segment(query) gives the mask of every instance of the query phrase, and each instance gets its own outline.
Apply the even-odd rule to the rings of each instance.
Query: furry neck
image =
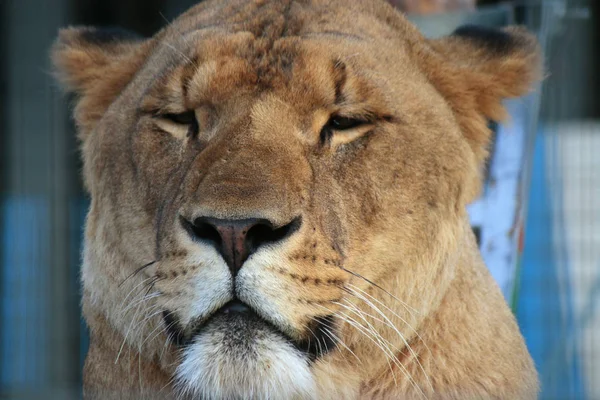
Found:
[[[398,362],[390,365],[382,363],[380,369],[373,373],[361,391],[360,398],[447,399],[503,398],[536,399],[538,390],[537,373],[514,318],[499,289],[482,260],[474,238],[470,232],[455,269],[455,274],[436,309],[429,312],[419,327],[419,335],[414,337],[395,353]]]
[[[86,359],[83,373],[84,379],[83,383],[85,397],[93,399],[133,399],[146,398],[167,399],[172,398],[172,388],[170,384],[170,375],[161,365],[167,364],[164,359],[162,363],[155,359],[150,359],[124,341],[123,335],[113,328],[105,317],[99,312],[90,309],[88,302],[84,298],[84,313],[90,330],[90,345]]]

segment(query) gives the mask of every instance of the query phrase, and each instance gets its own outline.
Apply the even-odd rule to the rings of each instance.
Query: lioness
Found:
[[[467,26],[440,40],[426,40],[401,14],[383,1],[337,0],[213,0],[198,4],[150,39],[140,39],[112,30],[69,28],[61,31],[52,56],[65,86],[78,95],[75,116],[82,145],[84,182],[92,200],[87,220],[82,271],[84,312],[92,338],[83,374],[86,398],[330,399],[533,399],[538,389],[535,369],[514,319],[480,257],[464,208],[478,193],[490,133],[486,122],[503,118],[502,98],[523,95],[540,76],[540,54],[535,39],[519,27],[496,31]]]

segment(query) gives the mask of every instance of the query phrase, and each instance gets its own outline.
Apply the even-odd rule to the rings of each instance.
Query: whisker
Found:
[[[123,308],[123,307],[129,298],[133,293],[135,290],[141,286],[143,287],[146,283],[154,278],[155,277],[148,277],[133,287],[124,298],[121,303],[121,308]],[[126,310],[121,310],[121,315],[123,315],[125,311]]]
[[[311,330],[313,329],[308,328],[311,333],[313,336],[317,344],[318,348],[319,356],[325,355],[324,354],[319,337]]]
[[[408,342],[402,334],[388,317],[379,308],[366,298],[359,293],[353,290],[355,295],[357,295],[375,311],[379,314],[388,322],[390,327],[396,332],[410,352],[416,361],[427,380],[433,390],[433,386],[428,375],[425,370],[420,361],[417,355],[412,348]]]
[[[145,316],[143,317],[141,321],[139,321],[135,329],[138,330],[142,330],[145,326],[147,324],[151,322],[153,316],[158,314],[154,312],[161,309],[160,305],[156,304],[153,304],[149,306],[145,312]],[[138,347],[141,351],[142,347],[143,343],[141,343]]]
[[[339,336],[335,335],[332,331],[325,327],[321,328],[332,336],[330,336],[330,338],[335,339],[334,341],[336,344],[339,343],[350,353],[356,358],[358,362],[362,365],[362,361],[345,343]]]
[[[318,337],[310,327],[306,327],[314,338],[317,344],[318,348],[318,354],[321,356],[325,354],[323,351],[320,340]],[[331,365],[332,364],[328,363],[326,365],[329,370],[331,371]],[[309,340],[309,346],[308,346],[310,349],[310,337]]]
[[[164,325],[159,323],[147,336],[145,340],[141,343],[140,347],[144,347],[143,346],[146,342],[150,343],[159,335],[165,331],[164,326]],[[162,327],[162,331],[158,331],[158,333],[154,333]]]
[[[387,322],[371,314],[364,311],[365,310],[360,310],[361,313],[367,316],[376,321],[384,324],[391,327],[391,325]],[[354,305],[351,303],[346,299],[343,300],[350,304],[350,306],[337,302],[333,302],[331,303],[342,307],[348,310],[352,310],[353,309],[349,307]]]
[[[126,281],[139,273],[145,269],[153,265],[159,261],[157,260],[155,260],[145,264],[138,268],[125,278],[118,286],[119,287],[121,287]]]
[[[155,283],[164,278],[159,278],[155,276],[152,276],[147,279],[145,279],[133,288],[129,293],[123,300],[123,305],[132,292],[140,286],[142,286],[138,294],[141,294],[142,291],[147,288],[146,293],[142,297],[142,299],[149,295],[150,291]],[[130,304],[121,311],[121,315],[122,315],[137,303],[133,300]]]
[[[396,387],[398,384],[396,377],[390,361],[393,357],[389,348],[385,347],[383,343],[379,334],[365,327],[354,319],[348,315],[343,312],[339,314],[344,321],[361,333],[370,340],[386,355],[385,359],[388,366]]]
[[[152,277],[154,278],[148,283],[148,289],[141,299],[131,304],[126,307],[122,314],[124,314],[124,312],[137,304],[137,308],[135,313],[124,336],[123,341],[116,356],[114,364],[117,364],[121,355],[122,351],[129,336],[132,331],[133,325],[136,321],[144,303],[153,298],[160,296],[160,294],[153,293],[152,295],[149,295],[150,290],[152,290],[154,284],[158,281],[165,278]],[[143,286],[141,290],[144,290],[145,286]],[[140,325],[139,326],[135,329],[139,329]]]
[[[190,64],[194,65],[194,66],[198,67],[198,65],[191,59],[181,51],[179,50],[171,44],[167,42],[165,42],[164,45],[168,47],[174,51],[179,55],[186,61]]]
[[[135,301],[133,301],[122,310],[121,315],[123,315],[131,309],[136,306],[153,298],[159,297],[160,295],[161,294],[156,292],[151,294],[147,294],[143,296],[139,299]]]
[[[428,351],[433,354],[427,344],[422,338],[416,329],[411,326],[405,319],[400,316],[393,310],[376,298],[365,291],[355,286],[356,285],[348,284],[356,290],[360,291],[360,292],[369,297],[389,311],[395,316],[399,319],[411,329],[420,340]]]
[[[414,388],[420,392],[424,398],[428,398],[423,391],[410,374],[407,369],[406,366],[401,363],[396,356],[396,354],[391,350],[399,351],[392,343],[385,339],[378,333],[379,338],[383,343],[388,351],[388,355],[392,360],[393,363],[402,371],[404,375],[408,380]],[[376,331],[375,327],[369,322],[361,315],[361,311],[357,308],[355,312],[368,326],[371,331]]]
[[[393,363],[401,370],[412,386],[422,394],[425,399],[427,397],[423,391],[414,380],[404,365],[397,359],[396,355],[392,352],[391,348],[398,350],[392,343],[382,337],[380,333],[376,329],[364,316],[362,311],[350,303],[353,308],[351,311],[362,319],[368,326],[368,328],[365,327],[357,321],[346,314],[342,313],[345,317],[350,319],[355,323],[359,325],[364,329],[368,329],[370,332],[380,344],[382,351],[390,357]],[[398,384],[390,364],[389,359],[386,359],[390,368],[391,373],[396,385]],[[355,328],[359,329],[356,325]],[[385,345],[385,351],[383,348]]]
[[[327,327],[323,325],[321,328],[324,332],[324,333],[335,345],[338,350],[340,350],[340,354],[347,360],[343,353],[340,349],[338,345],[341,340],[334,335],[333,334]],[[318,323],[321,322],[313,316],[309,316],[310,319]]]
[[[145,294],[147,296],[154,287],[155,284],[160,281],[165,280],[167,279],[163,277],[157,277],[148,283],[148,288]]]
[[[118,362],[121,354],[126,342],[132,327],[135,321],[143,303],[139,303],[137,310],[133,317],[126,333],[124,336],[122,343],[120,347],[114,363],[116,365]]]
[[[316,303],[316,305],[321,307],[328,311],[329,313],[334,314],[341,316],[343,321],[347,323],[361,333],[375,344],[384,354],[388,356],[385,359],[395,384],[397,387],[397,380],[395,375],[391,364],[390,359],[393,355],[388,347],[384,348],[384,344],[381,335],[374,329],[368,329],[361,324],[353,318],[345,313],[337,313],[322,305]]]
[[[167,24],[167,27],[172,27],[173,25],[173,21],[169,21],[169,19],[160,11],[159,10],[159,14],[162,18]],[[176,30],[182,40],[188,44],[190,43],[182,32],[176,28],[172,28]]]
[[[414,312],[420,315],[421,313],[420,312],[409,305],[392,294],[388,291],[379,285],[359,274],[350,270],[349,270],[342,266],[340,266],[340,269],[360,279],[362,279],[366,282],[375,287],[381,290],[400,303],[406,308],[410,311]]]
[[[169,343],[169,337],[168,333],[165,337],[164,344],[163,344],[161,352],[159,356],[159,360],[162,360]],[[167,326],[169,327],[165,327],[165,331],[174,323],[172,322]]]
[[[169,330],[176,324],[176,320],[172,320],[168,325],[164,326],[164,331],[166,332],[164,344],[161,353],[160,358],[161,360],[164,354],[164,353],[169,345],[173,340],[172,335]]]
[[[149,321],[151,318],[157,315],[162,313],[164,311],[164,307],[160,307],[159,305],[155,305],[149,309],[148,312],[148,313],[152,313],[148,315],[140,322],[143,323]],[[158,311],[156,311],[154,310],[158,309]]]
[[[151,342],[159,335],[162,333],[167,332],[169,328],[173,326],[177,322],[173,321],[166,326],[162,323],[159,323],[153,331],[149,333],[147,337],[142,344],[142,345],[148,341]],[[149,311],[151,314],[146,317],[142,322],[142,323],[150,321],[152,317],[153,317],[163,312],[169,302],[174,300],[173,298],[168,300],[163,304],[159,308],[158,304],[152,311]],[[150,337],[157,329],[162,327],[162,331],[157,332],[154,336],[150,338]],[[160,309],[157,311],[153,311],[158,308]],[[169,337],[167,334],[167,340]],[[163,349],[164,352],[164,346]]]
[[[161,17],[167,24],[166,26],[168,27],[169,26],[172,24],[172,21],[169,20],[162,12],[163,11],[159,11],[158,13]]]

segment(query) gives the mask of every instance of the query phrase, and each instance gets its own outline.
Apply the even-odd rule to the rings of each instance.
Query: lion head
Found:
[[[403,16],[383,1],[314,0],[310,1],[203,1],[148,40],[111,30],[71,27],[62,31],[52,54],[66,88],[77,94],[75,116],[82,147],[84,182],[92,200],[86,224],[82,272],[84,312],[92,335],[85,373],[86,393],[100,397],[159,394],[211,398],[483,398],[523,398],[535,395],[535,372],[514,320],[479,258],[464,206],[477,195],[490,134],[486,123],[503,117],[502,99],[522,95],[539,76],[540,55],[534,38],[519,27],[496,31],[465,26],[446,38],[426,40]]]

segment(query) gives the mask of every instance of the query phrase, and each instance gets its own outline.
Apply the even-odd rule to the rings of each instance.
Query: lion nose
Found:
[[[282,226],[275,226],[270,220],[253,218],[232,220],[207,217],[198,217],[191,223],[182,217],[181,221],[184,227],[194,240],[204,241],[213,244],[226,262],[233,276],[235,277],[249,256],[265,245],[279,243],[299,229],[301,222],[299,217]]]

